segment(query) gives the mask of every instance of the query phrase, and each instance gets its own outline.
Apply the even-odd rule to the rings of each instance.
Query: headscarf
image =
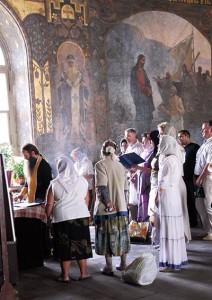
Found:
[[[164,122],[158,125],[158,127],[159,127],[163,130],[163,134],[166,135],[172,136],[172,137],[176,138],[176,131],[174,127],[175,126],[173,126],[167,122]]]
[[[63,187],[67,193],[71,191],[69,190],[72,189],[72,185],[76,182],[79,177],[79,176],[74,167],[72,160],[65,156],[63,156],[57,161],[57,165],[58,173],[57,179]]]
[[[168,136],[172,137],[175,141],[176,143],[176,147],[174,155],[176,155],[179,161],[181,169],[181,173],[183,177],[184,174],[183,167],[183,165],[185,161],[185,151],[184,147],[179,144],[176,139],[176,131],[174,127],[168,123],[166,122],[164,122],[157,126],[162,128],[164,136]],[[160,151],[160,145],[159,147],[158,154],[163,154]],[[160,138],[160,142],[161,144],[161,140]],[[161,139],[163,137],[162,135]]]
[[[151,131],[150,134],[150,138],[154,143],[154,148],[153,152],[155,158],[156,155],[158,150],[159,140],[159,131],[157,130],[153,130],[155,131]]]
[[[101,157],[103,158],[109,156],[111,156],[112,160],[116,161],[117,160],[118,162],[118,156],[114,153],[116,153],[117,144],[112,140],[108,140],[104,142],[102,146],[101,153]]]
[[[83,161],[82,160],[86,155],[83,151],[83,149],[79,147],[77,149],[76,147],[73,151],[72,149],[71,156],[73,152],[75,155],[76,155],[78,163],[79,162]]]
[[[175,139],[171,136],[167,135],[163,135],[160,140],[159,147],[159,153],[166,156],[170,155],[174,155],[178,157],[178,145],[176,139]]]

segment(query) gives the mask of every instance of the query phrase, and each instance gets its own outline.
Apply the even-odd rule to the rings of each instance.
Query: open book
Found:
[[[132,153],[124,154],[119,157],[120,164],[121,162],[122,164],[122,165],[128,169],[130,169],[133,164],[139,164],[145,162],[145,160],[135,153],[133,151]]]

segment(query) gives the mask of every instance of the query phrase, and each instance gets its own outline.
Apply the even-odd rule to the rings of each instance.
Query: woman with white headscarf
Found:
[[[102,160],[96,163],[95,168],[96,201],[94,211],[94,218],[96,233],[95,246],[95,250],[98,255],[105,255],[106,263],[105,267],[101,271],[102,274],[110,276],[114,275],[112,263],[112,256],[120,256],[121,260],[120,265],[116,268],[119,270],[124,270],[126,266],[126,256],[130,249],[130,241],[128,225],[128,213],[124,194],[125,184],[127,184],[126,177],[126,170],[118,160],[118,158],[115,153],[117,147],[115,142],[111,140],[107,140],[103,144],[101,152]],[[113,208],[112,210],[105,209],[106,203],[110,203]]]
[[[87,271],[87,263],[86,259],[92,257],[92,252],[89,228],[89,220],[90,214],[87,207],[88,181],[82,176],[78,175],[71,160],[67,157],[61,157],[58,161],[57,165],[58,171],[58,176],[53,180],[52,180],[47,194],[46,213],[48,218],[52,217],[53,229],[56,252],[60,261],[61,269],[61,274],[56,281],[65,282],[70,282],[69,273],[71,262],[71,260],[77,260],[81,274],[79,281],[90,277]]]
[[[84,176],[85,180],[86,178],[88,182],[89,196],[89,204],[88,206],[91,213],[92,215],[93,211],[93,197],[92,193],[93,185],[93,176],[94,174],[93,165],[91,161],[84,152],[82,148],[75,148],[71,153],[70,155],[71,157],[74,161],[74,166],[77,172],[80,176]]]
[[[181,174],[181,170],[179,164],[179,160],[176,154],[177,141],[173,137],[165,135],[160,138],[159,150],[160,154],[164,156],[164,158],[160,165],[158,176],[158,196],[156,201],[158,201],[160,222],[160,242],[159,263],[160,271],[179,270],[188,263],[184,233],[184,229],[182,207],[179,185]]]
[[[185,151],[183,147],[176,141],[176,143],[175,154],[177,155],[179,162],[181,177],[179,182],[179,186],[182,204],[183,216],[184,229],[186,241],[189,242],[191,239],[191,233],[189,219],[187,201],[187,192],[185,183],[183,179],[184,173],[183,169],[183,165],[185,160]],[[158,125],[159,135],[160,136],[167,135],[172,137],[176,140],[176,131],[174,127],[168,123],[164,122]],[[160,169],[160,164],[163,160],[163,156],[161,154],[159,157],[159,167]]]

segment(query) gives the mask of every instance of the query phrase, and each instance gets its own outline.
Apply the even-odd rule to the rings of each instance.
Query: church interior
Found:
[[[0,150],[8,144],[14,156],[20,159],[22,146],[27,143],[34,143],[50,164],[54,175],[56,175],[56,160],[63,155],[69,156],[73,149],[81,146],[93,164],[99,160],[102,143],[109,138],[115,140],[119,144],[126,128],[136,128],[140,138],[142,133],[157,129],[157,124],[165,121],[173,123],[177,130],[186,129],[191,133],[192,141],[202,145],[201,124],[212,119],[212,0],[206,0],[18,0],[1,0],[0,7]],[[98,297],[105,299],[144,299],[148,300],[161,299],[211,299],[212,256],[211,241],[201,241],[202,228],[191,229],[193,240],[187,245],[189,265],[178,274],[159,274],[151,285],[143,286],[135,286],[121,282],[120,272],[116,272],[114,277],[105,277],[99,274],[99,266],[103,265],[103,258],[95,254],[88,264],[92,278],[81,283],[77,279],[77,265],[73,264],[73,282],[69,285],[54,282],[54,278],[59,270],[58,262],[48,258],[42,267],[25,270],[13,275],[15,295],[2,296],[0,291],[0,299],[94,299]],[[131,84],[131,71],[141,53],[146,57],[145,68],[151,84],[153,104],[151,110],[148,102],[145,106],[142,119],[138,118],[138,110],[133,98]],[[163,84],[166,79],[172,80],[178,95],[182,100],[183,110],[178,121],[164,108],[166,95],[166,90]],[[128,258],[129,262],[144,252],[153,252],[158,257],[157,251],[148,243],[135,243]],[[183,64],[192,75],[187,87],[183,82]],[[94,227],[90,226],[93,244],[95,238]]]

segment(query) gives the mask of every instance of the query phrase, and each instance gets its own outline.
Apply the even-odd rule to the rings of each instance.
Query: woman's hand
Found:
[[[166,190],[161,188],[159,190],[160,195],[162,195],[162,193]]]
[[[158,209],[159,206],[159,197],[158,192],[157,192],[155,200],[155,204]]]
[[[24,195],[20,194],[13,198],[13,201],[16,202],[19,200],[20,200],[20,203],[23,198],[23,196]]]
[[[135,173],[132,175],[131,176],[129,180],[130,182],[135,183],[137,182],[137,173]]]
[[[131,166],[134,171],[137,170],[144,171],[144,167],[134,164]]]

